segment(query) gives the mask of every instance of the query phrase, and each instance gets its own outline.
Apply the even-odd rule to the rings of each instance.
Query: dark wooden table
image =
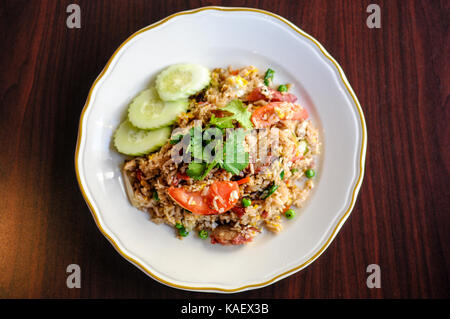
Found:
[[[134,0],[74,1],[2,0],[0,4],[0,146],[0,297],[47,298],[172,298],[224,297],[222,295],[187,292],[167,287],[151,279],[120,256],[100,233],[79,191],[74,172],[74,156],[79,116],[91,85],[117,47],[132,33],[177,11],[209,5],[256,7],[271,11],[288,19],[316,38],[342,66],[363,107],[368,128],[368,148],[364,181],[353,212],[334,241],[320,258],[304,270],[266,288],[235,294],[233,298],[449,298],[449,173],[450,169],[449,40],[448,31],[449,1],[383,1],[379,0],[353,1],[164,1]],[[66,6],[75,2],[81,7],[81,29],[66,28]],[[68,289],[66,285],[66,266],[73,263],[81,266],[81,288]],[[368,29],[366,6],[375,2],[381,6],[381,29]],[[366,266],[377,263],[381,269],[381,289],[366,287]]]

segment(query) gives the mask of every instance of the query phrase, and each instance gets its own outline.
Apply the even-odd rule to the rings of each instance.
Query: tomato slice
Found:
[[[169,196],[179,205],[185,209],[194,213],[202,215],[208,215],[216,213],[210,209],[209,205],[205,199],[205,197],[201,195],[201,191],[191,192],[187,191],[184,187],[175,187],[171,186],[168,190]]]
[[[211,184],[207,192],[203,196],[202,191],[189,192],[183,187],[169,187],[168,192],[169,196],[179,205],[195,214],[204,215],[212,215],[224,213],[236,205],[239,197],[239,187],[237,182],[227,181],[218,181]]]
[[[297,101],[297,97],[293,94],[290,93],[280,92],[271,88],[266,88],[268,93],[265,96],[262,92],[263,87],[257,87],[247,95],[247,101],[252,102],[260,100],[265,100],[271,102],[289,102],[293,103]]]
[[[208,195],[211,206],[215,209],[220,213],[227,211],[234,207],[237,202],[239,198],[239,186],[237,182],[229,181],[218,181],[211,184],[209,190]]]
[[[308,112],[302,107],[300,105],[287,102],[272,102],[255,110],[251,116],[251,120],[257,128],[261,128],[270,126],[276,123],[281,120],[305,120],[308,116]]]

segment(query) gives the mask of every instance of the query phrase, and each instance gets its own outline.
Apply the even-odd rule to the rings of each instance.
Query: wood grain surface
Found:
[[[352,214],[330,246],[320,258],[304,270],[265,288],[234,294],[233,298],[449,298],[449,173],[450,169],[449,122],[449,1],[314,0],[302,1],[206,1],[93,0],[77,1],[1,0],[0,5],[0,250],[0,298],[221,298],[230,296],[177,290],[157,283],[120,256],[98,230],[78,188],[74,168],[74,157],[79,117],[91,85],[117,47],[132,33],[175,12],[210,5],[255,7],[271,11],[288,19],[318,40],[341,65],[362,105],[367,123],[368,145],[364,182]],[[81,6],[81,29],[66,28],[66,6],[75,2]],[[81,266],[81,289],[68,289],[66,285],[66,266],[73,263]],[[381,289],[369,289],[366,285],[366,266],[377,263],[381,268]],[[369,29],[366,25],[367,7],[372,2],[381,6],[381,29]]]

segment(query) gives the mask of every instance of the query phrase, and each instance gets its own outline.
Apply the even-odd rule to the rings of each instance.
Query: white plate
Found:
[[[355,95],[338,64],[316,40],[285,19],[272,13],[256,9],[242,8],[206,7],[172,15],[133,34],[116,51],[92,86],[81,116],[75,160],[78,183],[98,227],[121,255],[153,278],[169,286],[188,290],[222,292],[233,292],[263,287],[303,269],[323,253],[347,218],[354,204],[363,177],[366,143],[366,130],[363,113]],[[246,246],[226,247],[200,240],[194,235],[179,241],[170,227],[151,223],[147,214],[132,207],[127,199],[119,167],[125,158],[112,149],[111,140],[113,132],[123,119],[130,100],[140,91],[145,88],[158,72],[167,66],[179,62],[199,63],[211,68],[217,67],[254,65],[263,71],[268,67],[276,70],[276,83],[295,83],[294,93],[308,110],[321,132],[323,152],[313,195],[294,220],[284,223],[284,231],[276,236],[266,231]]]

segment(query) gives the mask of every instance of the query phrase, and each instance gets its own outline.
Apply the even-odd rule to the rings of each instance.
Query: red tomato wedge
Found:
[[[251,120],[257,128],[261,128],[270,126],[276,123],[281,120],[304,120],[308,118],[308,112],[302,107],[300,105],[287,102],[272,102],[255,110],[251,116]]]
[[[211,184],[209,189],[208,196],[210,200],[213,207],[220,213],[227,211],[234,207],[237,202],[239,198],[239,187],[237,182],[229,181],[219,181]]]
[[[229,210],[235,206],[239,197],[239,187],[236,182],[228,181],[218,181],[211,184],[206,194],[202,194],[202,191],[198,191],[192,192],[188,191],[183,187],[169,187],[168,192],[169,196],[179,205],[195,214],[204,215],[214,215],[223,213]]]
[[[207,215],[214,214],[214,211],[211,210],[209,205],[207,202],[205,197],[201,195],[201,191],[191,192],[187,191],[184,187],[175,187],[171,186],[168,190],[169,196],[179,205],[185,209],[194,213],[202,215]]]
[[[280,92],[271,88],[266,87],[267,91],[267,94],[263,94],[262,90],[266,90],[265,89],[264,87],[257,87],[251,92],[247,95],[247,101],[252,102],[260,100],[265,100],[271,102],[289,102],[293,103],[297,101],[297,97],[294,95],[290,93]]]

